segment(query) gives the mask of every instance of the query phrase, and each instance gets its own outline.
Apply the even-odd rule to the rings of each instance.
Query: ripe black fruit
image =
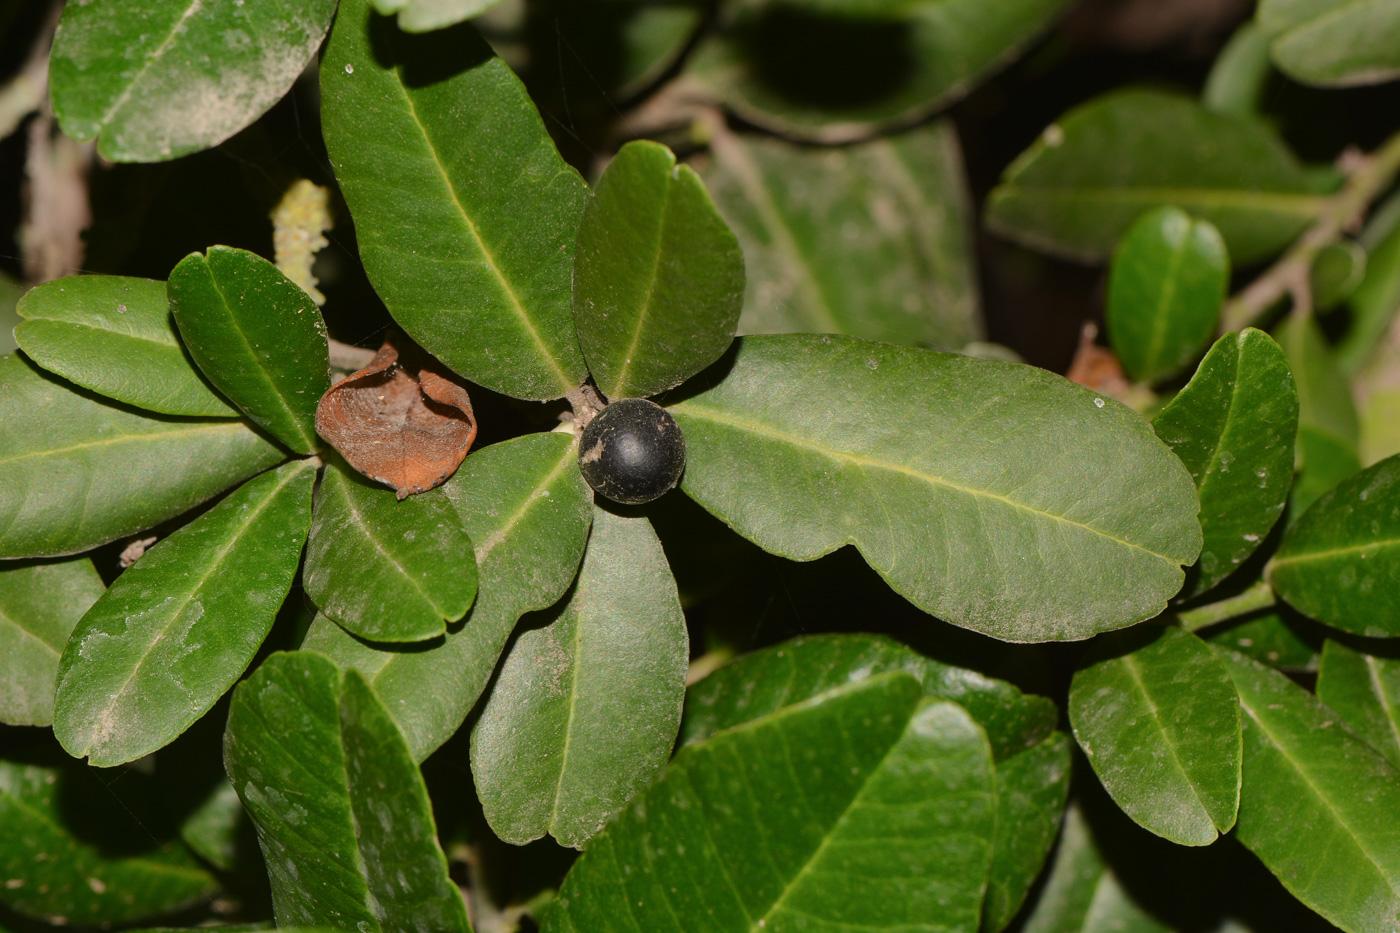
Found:
[[[629,398],[612,402],[591,420],[583,431],[580,446],[580,468],[585,479],[595,491],[612,500],[627,504],[639,504],[655,500],[675,486],[685,467],[685,442],[681,430],[670,414],[654,403],[645,399]]]

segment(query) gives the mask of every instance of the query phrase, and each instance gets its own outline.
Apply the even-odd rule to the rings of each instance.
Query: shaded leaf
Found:
[[[1307,625],[1307,621],[1281,604],[1275,608],[1227,625],[1212,629],[1204,636],[1208,642],[1227,648],[1263,664],[1283,669],[1303,670],[1316,668],[1322,641]]]
[[[1269,81],[1273,73],[1270,57],[1270,41],[1253,20],[1249,20],[1239,26],[1214,61],[1202,92],[1202,104],[1208,109],[1231,117],[1250,117],[1260,115]]]
[[[168,287],[171,311],[189,352],[212,383],[253,421],[295,452],[310,454],[319,448],[314,424],[317,402],[330,386],[327,332],[319,310],[306,293],[269,262],[245,250],[216,246],[203,255],[194,252],[171,271]]]
[[[657,537],[644,515],[622,516],[595,507],[592,528],[577,581],[567,599],[540,619],[528,619],[507,650],[471,734],[472,774],[485,816],[498,837],[519,845],[549,833],[562,844],[581,848],[659,770],[669,756],[680,723],[689,653],[688,636],[674,581]]]
[[[210,794],[181,822],[180,838],[198,855],[221,870],[231,872],[237,869],[239,837],[244,830],[250,828],[243,805],[228,780],[219,779]]]
[[[54,110],[65,132],[81,142],[100,137],[97,152],[112,161],[160,161],[217,145],[257,119],[287,92],[321,44],[336,9],[336,0],[313,0],[292,5],[206,3],[201,0],[108,0],[65,6],[51,53],[49,77]]]
[[[1298,400],[1292,376],[1281,349],[1264,332],[1248,328],[1219,338],[1199,366],[1191,381],[1152,421],[1153,430],[1183,461],[1196,483],[1200,500],[1204,544],[1197,567],[1190,571],[1184,597],[1204,593],[1230,575],[1260,546],[1283,512],[1293,478],[1293,448],[1298,422]]]
[[[1323,649],[1316,687],[1318,699],[1339,715],[1352,730],[1400,769],[1400,661],[1394,658],[1362,653],[1329,639]]]
[[[1219,232],[1207,221],[1195,220],[1178,208],[1167,206],[1147,212],[1131,226],[1117,247],[1109,275],[1105,321],[1110,341],[1129,376],[1142,381],[1152,381],[1181,370],[1200,354],[1214,333],[1229,284],[1229,257]]]
[[[608,399],[649,396],[670,389],[717,360],[730,345],[738,320],[744,292],[744,260],[737,240],[717,212],[702,181],[689,166],[677,166],[674,154],[663,145],[646,141],[627,143],[608,165],[582,218],[576,252],[572,294],[579,342],[599,391]]]
[[[1229,677],[1215,653],[1195,635],[1170,626],[1120,633],[1099,640],[1077,669],[1069,694],[1069,715],[1076,739],[1106,790],[1130,818],[1150,831],[1181,845],[1208,845],[1234,824],[1239,804],[1241,756],[1241,721],[1239,704]]]
[[[702,172],[717,204],[740,239],[746,263],[747,287],[740,333],[823,332],[944,349],[958,349],[981,336],[971,228],[971,206],[956,133],[950,121],[939,121],[918,129],[841,148],[813,148],[759,135],[717,134],[711,141],[712,160]]]
[[[1280,673],[1223,650],[1220,654],[1239,693],[1244,719],[1244,766],[1237,836],[1300,901],[1348,933],[1370,933],[1395,929],[1400,910],[1400,772],[1337,721],[1334,713]]]
[[[1155,616],[1183,582],[1182,564],[1194,561],[1201,545],[1197,495],[1184,468],[1134,411],[1032,367],[841,338],[791,335],[741,338],[736,355],[700,379],[694,394],[670,407],[688,440],[684,492],[744,536],[779,556],[809,561],[852,542],[890,585],[916,605],[946,621],[1009,641],[1073,640]]]
[[[554,399],[580,385],[587,373],[574,330],[570,292],[574,242],[587,195],[582,178],[560,158],[521,82],[467,24],[420,37],[400,34],[389,20],[375,17],[367,0],[344,0],[322,59],[323,132],[336,174],[354,218],[361,257],[371,281],[398,323],[421,345],[456,372],[495,391],[527,399]]]
[[[315,468],[307,461],[295,461],[248,482],[205,514],[159,543],[120,576],[79,622],[63,651],[55,700],[55,735],[69,753],[102,768],[131,761],[165,746],[201,717],[242,674],[267,635],[295,575],[308,525]]]
[[[1032,41],[1065,5],[1064,0],[1010,0],[992,5],[971,0],[909,0],[901,17],[869,20],[823,15],[828,9],[807,9],[792,3],[735,4],[721,29],[694,51],[686,72],[744,119],[787,136],[831,143],[861,139],[882,126],[911,123],[960,97]]]
[[[1295,524],[1320,497],[1346,479],[1361,471],[1362,465],[1355,447],[1331,432],[1309,425],[1300,425],[1297,437],[1297,459],[1301,462],[1290,495],[1288,526]]]
[[[16,725],[50,725],[53,720],[53,697],[60,656],[74,626],[105,589],[101,579],[87,556],[59,562],[0,563],[0,660],[0,722]]]
[[[463,722],[481,694],[518,619],[528,611],[549,608],[565,594],[578,571],[592,517],[591,492],[579,474],[574,438],[563,433],[535,434],[487,447],[471,456],[443,489],[475,546],[479,589],[477,600],[463,622],[450,628],[442,639],[411,645],[370,644],[354,638],[326,617],[318,617],[308,632],[302,647],[326,653],[344,667],[357,668],[372,685],[402,729],[415,756],[420,761],[450,737]]]
[[[1340,370],[1315,318],[1289,315],[1274,330],[1274,336],[1285,354],[1296,384],[1299,402],[1299,428],[1309,428],[1330,433],[1345,442],[1354,450],[1358,440],[1358,423],[1355,405],[1346,379]]]
[[[118,924],[168,912],[208,896],[216,889],[216,882],[179,843],[162,845],[151,837],[149,826],[111,800],[99,777],[78,762],[50,763],[15,759],[0,761],[0,880],[0,904],[28,916],[77,925]],[[123,798],[131,799],[138,774],[122,788]],[[95,811],[86,801],[96,801],[101,807]]]
[[[476,16],[497,5],[504,0],[372,0],[376,9],[387,16],[396,13],[399,28],[407,32],[424,32],[446,27]]]
[[[1282,598],[1298,610],[1326,624],[1365,636],[1382,637],[1400,635],[1400,454],[1383,461],[1345,481],[1317,500],[1288,532],[1268,567],[1268,579]]]
[[[0,524],[6,531],[0,543],[0,558],[65,555],[80,552],[171,518],[250,476],[283,460],[285,453],[241,421],[200,422],[141,414],[76,390],[17,356],[0,358]]]
[[[1086,262],[1107,259],[1125,231],[1145,210],[1171,204],[1213,224],[1224,237],[1231,257],[1241,266],[1256,262],[1282,249],[1319,215],[1325,199],[1310,191],[1308,175],[1288,150],[1260,122],[1212,113],[1188,98],[1156,91],[1124,90],[1102,96],[1069,112],[1045,131],[1039,141],[1013,163],[989,199],[986,220],[992,230],[1028,246]]]
[[[904,674],[885,674],[838,688],[798,705],[682,748],[657,783],[641,793],[591,844],[574,865],[541,925],[544,932],[614,930],[619,916],[629,916],[635,929],[660,931],[688,929],[687,918],[703,915],[712,931],[782,929],[801,923],[880,930],[973,930],[979,917],[996,818],[995,781],[986,735],[959,705],[922,698],[919,682]]]
[[[1069,780],[1069,746],[1063,734],[1052,734],[1059,714],[1052,703],[1041,697],[1024,694],[1008,683],[935,661],[883,636],[841,634],[797,637],[770,648],[746,654],[713,672],[689,688],[681,742],[690,744],[801,703],[827,692],[878,674],[900,672],[918,679],[926,697],[956,701],[985,729],[997,764],[998,818],[982,930],[999,931],[1011,920],[1039,871],[1057,831]]]
[[[1007,927],[1017,914],[1043,866],[1056,838],[1068,793],[1071,771],[1070,743],[1067,736],[1058,732],[1033,747],[997,764],[998,817],[987,891],[980,928],[985,933],[994,933]]]
[[[1378,83],[1400,77],[1400,52],[1392,40],[1400,29],[1400,5],[1392,0],[1261,0],[1256,17],[1260,30],[1272,39],[1272,57],[1279,69],[1294,79],[1307,84],[1336,87]]]
[[[1093,840],[1088,824],[1078,806],[1073,806],[1067,811],[1052,869],[1022,929],[1022,933],[1169,933],[1170,928],[1150,915],[1129,896],[1105,862]]]
[[[240,413],[212,389],[186,355],[172,321],[165,283],[144,279],[109,276],[87,275],[61,279],[38,286],[27,293],[16,308],[24,320],[16,329],[16,338],[28,357],[42,367],[96,393],[144,409],[172,415],[216,417],[237,417]]]
[[[420,641],[444,634],[447,622],[455,622],[467,613],[476,594],[477,576],[471,543],[451,502],[438,490],[399,502],[392,491],[371,486],[337,459],[328,465],[319,488],[308,540],[304,581],[306,591],[320,611],[360,638],[390,642]]]
[[[879,673],[903,672],[919,680],[926,696],[952,701],[964,707],[987,733],[996,761],[1003,761],[1043,742],[1054,729],[1059,715],[1052,702],[1042,697],[1024,694],[1012,685],[965,668],[940,663],[882,635],[844,634],[801,636],[740,657],[709,674],[688,689],[680,742],[690,744],[804,701],[848,683]]]
[[[1383,342],[1384,337],[1400,310],[1400,194],[1392,197],[1376,210],[1361,239],[1368,255],[1364,278],[1348,299],[1351,316],[1351,326],[1336,348],[1336,362],[1345,374],[1356,374]]]
[[[328,658],[308,652],[274,654],[234,692],[224,746],[225,763],[231,780],[255,824],[271,881],[274,910],[279,926],[320,925],[371,932],[395,930],[470,931],[462,895],[448,877],[447,862],[437,840],[430,802],[416,763],[391,716],[357,671],[342,673]]]
[[[1364,279],[1367,265],[1367,253],[1355,242],[1348,239],[1323,247],[1314,259],[1309,272],[1309,286],[1315,308],[1323,312],[1330,311],[1351,296]]]
[[[316,411],[316,429],[359,472],[396,490],[399,499],[439,486],[460,466],[477,434],[477,425],[467,390],[424,365],[401,361],[398,349],[386,341],[369,365],[336,384],[321,398]]]

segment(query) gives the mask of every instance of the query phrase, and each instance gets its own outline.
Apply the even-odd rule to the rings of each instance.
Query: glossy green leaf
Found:
[[[1077,806],[1068,809],[1052,869],[1032,910],[1021,929],[1022,933],[1170,933],[1170,928],[1149,914],[1129,896],[1105,862],[1093,840],[1088,824]]]
[[[268,633],[292,583],[309,523],[314,467],[307,461],[296,461],[248,482],[205,514],[157,544],[115,581],[76,626],[63,653],[55,698],[55,734],[68,752],[102,768],[133,760],[165,746],[209,710],[245,670]]]
[[[919,679],[926,696],[955,702],[964,707],[987,733],[997,762],[1038,745],[1053,732],[1059,715],[1053,704],[1045,698],[1022,693],[1012,685],[963,668],[940,663],[881,635],[846,634],[802,636],[744,655],[714,671],[688,689],[680,742],[690,744],[804,701],[842,685],[880,673],[901,672]]]
[[[722,134],[711,141],[712,158],[703,173],[717,204],[739,237],[746,263],[747,286],[740,333],[834,332],[890,342],[956,350],[981,336],[977,280],[972,241],[972,211],[956,131],[950,121],[938,121],[918,129],[840,148],[812,148],[766,136]]]
[[[1180,371],[1198,356],[1213,336],[1229,284],[1229,257],[1221,234],[1207,221],[1195,220],[1179,208],[1168,206],[1148,211],[1131,226],[1116,249],[1109,275],[1106,308],[1106,323],[1109,339],[1127,373],[1137,380],[1152,381]]]
[[[192,421],[142,414],[77,390],[17,356],[0,358],[0,526],[6,530],[0,541],[0,558],[65,555],[80,552],[171,518],[281,460],[285,454],[242,421]]]
[[[1312,504],[1343,481],[1359,472],[1362,466],[1355,446],[1332,433],[1310,425],[1300,425],[1297,437],[1297,455],[1300,465],[1290,496],[1288,525],[1294,525]]]
[[[219,779],[208,795],[182,822],[180,828],[181,839],[199,856],[221,870],[232,872],[238,869],[239,839],[242,832],[250,827],[242,804],[231,784]]]
[[[863,21],[789,3],[736,4],[719,30],[693,53],[687,72],[744,119],[789,137],[825,142],[845,142],[867,137],[880,126],[911,123],[957,99],[1036,38],[1066,5],[1065,0],[1004,0],[994,5],[973,0],[909,0],[903,17]]]
[[[689,653],[688,635],[675,584],[657,536],[644,515],[623,516],[595,507],[592,528],[577,581],[567,599],[542,617],[527,619],[507,650],[471,734],[472,774],[485,816],[498,837],[519,845],[549,833],[562,844],[581,848],[660,769],[670,755],[680,723]]]
[[[1274,329],[1274,336],[1283,350],[1295,380],[1300,405],[1299,426],[1325,431],[1343,440],[1354,449],[1358,439],[1358,423],[1355,405],[1346,379],[1340,370],[1320,328],[1313,318],[1290,315]]]
[[[53,695],[60,657],[71,631],[105,588],[89,558],[82,557],[60,562],[0,563],[0,722],[15,725],[50,725],[53,720]]]
[[[244,250],[215,246],[204,255],[195,252],[180,262],[171,273],[168,288],[171,310],[189,352],[212,383],[253,421],[294,451],[309,454],[321,448],[315,430],[315,412],[321,396],[330,388],[327,332],[319,310],[308,295],[269,261]]]
[[[431,806],[420,772],[393,718],[357,671],[342,673],[328,658],[309,652],[275,654],[235,690],[224,745],[225,763],[232,783],[254,821],[271,882],[274,911],[279,927],[318,924],[373,933],[404,930],[471,931],[461,894],[447,875],[447,861],[437,841]]]
[[[1126,90],[1102,96],[1067,113],[1009,168],[988,202],[987,223],[992,230],[1025,245],[1082,261],[1107,259],[1123,234],[1145,210],[1172,204],[1218,227],[1236,264],[1252,264],[1282,249],[1319,215],[1325,199],[1310,191],[1307,174],[1288,150],[1258,120],[1238,119],[1211,112],[1188,98],[1156,91]]]
[[[460,374],[495,391],[527,399],[553,399],[578,386],[587,374],[572,322],[571,287],[574,242],[588,193],[581,178],[559,155],[523,85],[468,24],[424,36],[407,36],[373,13],[367,0],[344,0],[322,60],[323,131],[336,175],[354,218],[361,257],[371,281],[398,323],[420,344]]]
[[[178,842],[161,844],[129,803],[118,807],[101,776],[75,761],[55,765],[16,758],[0,761],[0,894],[0,905],[31,917],[47,919],[56,924],[95,925],[119,924],[169,912],[210,895],[217,883]],[[130,801],[143,775],[135,774],[121,788],[123,800]]]
[[[379,12],[388,15],[396,13],[399,28],[407,32],[426,32],[453,25],[476,16],[499,4],[503,0],[371,0]]]
[[[670,408],[686,435],[688,462],[681,486],[688,495],[763,549],[796,560],[811,560],[851,543],[900,595],[943,620],[1009,641],[1074,640],[1153,617],[1183,585],[1182,565],[1194,561],[1201,545],[1197,495],[1185,468],[1135,412],[1037,368],[837,337],[786,335],[741,338],[735,357]]]
[[[1365,636],[1384,637],[1400,635],[1400,454],[1352,476],[1316,501],[1286,535],[1268,568],[1268,577],[1278,594],[1296,609],[1328,625]]]
[[[476,547],[479,596],[462,624],[450,626],[443,639],[402,646],[367,643],[351,636],[324,616],[315,620],[302,647],[324,652],[343,666],[358,669],[376,690],[404,732],[415,757],[423,759],[456,732],[482,693],[518,619],[527,612],[549,608],[565,594],[578,571],[592,517],[591,491],[581,478],[573,437],[560,433],[534,434],[488,447],[470,455],[443,489]]]
[[[691,918],[703,918],[706,929],[717,931],[850,928],[899,931],[971,930],[977,927],[996,819],[995,778],[986,736],[957,704],[923,699],[919,682],[904,674],[885,674],[845,686],[681,749],[658,782],[642,793],[593,842],[574,865],[541,927],[544,933],[611,931],[626,917],[629,929],[655,931],[691,929]]]
[[[1071,769],[1070,740],[1058,731],[1034,747],[997,764],[998,817],[987,891],[980,928],[985,933],[995,933],[1007,927],[1018,912],[1040,872],[1055,841],[1069,788]]]
[[[1343,87],[1384,82],[1400,76],[1400,49],[1393,40],[1400,30],[1400,4],[1392,0],[1261,0],[1255,17],[1260,29],[1272,39],[1272,58],[1281,71],[1300,82],[1329,87]]]
[[[1400,769],[1400,660],[1360,652],[1329,639],[1323,649],[1316,690],[1318,699],[1340,716],[1351,729]]]
[[[1244,760],[1240,810],[1236,835],[1300,901],[1348,933],[1378,933],[1394,929],[1400,916],[1400,772],[1337,721],[1337,715],[1282,674],[1226,651],[1220,653],[1238,691],[1244,716]]]
[[[308,539],[304,587],[318,609],[354,634],[366,639],[389,642],[421,641],[445,634],[446,622],[455,622],[466,614],[477,592],[477,576],[472,544],[451,502],[439,488],[398,501],[393,490],[371,483],[336,457],[324,472]]]
[[[1261,31],[1253,20],[1248,20],[1239,27],[1216,57],[1202,91],[1202,104],[1209,110],[1236,118],[1259,116],[1263,107],[1265,95],[1273,72],[1270,56],[1270,39]]]
[[[1052,734],[1059,715],[1053,704],[1040,696],[1024,695],[1011,685],[969,670],[940,663],[882,636],[843,634],[800,637],[745,655],[711,673],[688,689],[681,741],[687,745],[812,699],[820,694],[878,674],[902,672],[918,679],[926,697],[957,702],[985,729],[997,765],[998,821],[982,923],[983,931],[1002,930],[1017,911],[1053,843],[1068,786],[1070,766],[1068,742],[1063,734]]]
[[[673,152],[658,143],[638,141],[626,144],[613,159],[598,182],[579,229],[573,284],[573,298],[579,342],[598,388],[607,399],[650,396],[675,386],[717,360],[729,346],[736,328],[744,295],[744,261],[738,242],[716,210],[702,181],[689,166],[677,166]]]
[[[65,132],[81,142],[100,137],[97,151],[110,161],[161,161],[217,145],[251,123],[274,105],[289,89],[320,46],[336,10],[336,0],[309,0],[286,7],[280,4],[205,3],[201,0],[107,0],[66,5],[55,37],[49,71],[53,107]]]
[[[171,318],[165,283],[139,278],[90,275],[69,277],[46,283],[28,292],[16,307],[23,321],[16,329],[16,338],[26,355],[40,366],[94,392],[148,410],[176,416],[237,417],[240,413],[211,388],[185,353]]]
[[[1239,802],[1241,755],[1241,711],[1228,675],[1210,647],[1192,634],[1173,627],[1152,627],[1102,638],[1083,660],[1070,689],[1068,710],[1076,739],[1106,790],[1130,817],[1149,831],[1182,845],[1208,845],[1234,824]]]
[[[1190,383],[1152,420],[1153,431],[1181,458],[1195,481],[1200,499],[1204,544],[1197,567],[1189,573],[1185,596],[1199,595],[1225,579],[1259,547],[1283,512],[1293,479],[1294,443],[1298,422],[1298,400],[1292,375],[1280,348],[1264,332],[1248,328],[1220,338],[1202,361]]]

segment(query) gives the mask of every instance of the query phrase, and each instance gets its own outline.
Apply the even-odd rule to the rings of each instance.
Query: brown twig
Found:
[[[1228,302],[1222,313],[1222,329],[1237,330],[1255,323],[1271,307],[1286,296],[1293,296],[1295,313],[1311,313],[1309,276],[1313,262],[1320,251],[1340,239],[1343,234],[1358,228],[1373,201],[1386,191],[1400,173],[1400,133],[1396,133],[1374,152],[1364,156],[1348,153],[1340,161],[1344,170],[1349,170],[1347,181],[1340,191],[1326,201],[1316,222],[1263,274]]]

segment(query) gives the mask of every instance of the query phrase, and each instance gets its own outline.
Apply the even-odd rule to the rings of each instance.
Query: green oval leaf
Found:
[[[731,344],[744,295],[744,261],[738,242],[716,210],[702,181],[689,166],[677,166],[672,151],[657,143],[639,141],[626,144],[608,165],[583,216],[578,236],[573,283],[573,300],[579,342],[599,390],[606,398],[645,397],[674,387],[716,361]]]
[[[996,771],[998,798],[997,826],[980,929],[985,933],[995,933],[1007,927],[1016,916],[1038,876],[1055,841],[1068,794],[1072,767],[1069,738],[1057,731],[1039,744],[998,763]]]
[[[1282,674],[1224,650],[1221,657],[1237,689],[1244,714],[1244,756],[1240,811],[1236,835],[1301,902],[1349,933],[1379,933],[1394,929],[1400,914],[1400,772],[1338,722],[1334,713]]]
[[[1182,565],[1196,559],[1201,542],[1196,491],[1182,465],[1133,411],[1032,367],[834,337],[790,335],[741,338],[736,355],[701,378],[694,394],[670,408],[687,438],[688,462],[681,488],[697,502],[764,549],[792,559],[812,560],[850,542],[891,586],[919,607],[949,622],[1009,641],[1074,640],[1153,617],[1182,586]]]
[[[1300,407],[1299,416],[1300,427],[1328,433],[1343,441],[1354,451],[1359,437],[1358,417],[1350,388],[1316,320],[1310,316],[1289,315],[1274,330],[1274,336],[1285,354],[1296,383]]]
[[[1400,77],[1400,52],[1393,39],[1400,31],[1400,4],[1392,0],[1261,0],[1255,17],[1260,29],[1272,39],[1271,51],[1274,62],[1281,71],[1300,82],[1328,87],[1343,87],[1379,83]]]
[[[1241,756],[1241,723],[1239,703],[1229,677],[1212,649],[1192,634],[1173,627],[1147,627],[1102,638],[1081,663],[1069,692],[1069,714],[1075,737],[1106,790],[1135,823],[1180,845],[1208,845],[1234,824],[1239,804]]]
[[[0,761],[0,827],[0,906],[53,923],[98,927],[164,914],[207,897],[218,888],[214,878],[177,842],[163,842],[152,836],[148,817],[159,810],[136,804],[151,789],[143,774],[125,774],[118,807],[103,779],[78,762],[51,763],[17,759]]]
[[[1065,0],[1003,0],[995,5],[971,0],[907,0],[901,16],[867,20],[831,15],[793,3],[748,3],[732,6],[719,29],[694,52],[686,73],[748,121],[790,137],[830,143],[863,139],[882,126],[909,124],[959,98],[1037,37],[1066,5]]]
[[[283,460],[286,454],[242,421],[200,422],[142,414],[89,395],[41,371],[19,355],[0,358],[0,525],[7,530],[0,542],[0,558],[65,555],[80,552],[171,518],[250,476]]]
[[[992,761],[985,734],[957,704],[923,699],[919,682],[904,674],[885,674],[849,685],[682,748],[658,782],[638,796],[591,844],[574,865],[541,925],[544,933],[611,931],[622,916],[642,930],[679,930],[682,919],[703,910],[708,930],[723,931],[794,928],[799,924],[880,930],[975,929],[979,918],[997,813]]]
[[[1214,333],[1229,284],[1229,258],[1222,236],[1208,221],[1196,220],[1178,208],[1168,206],[1149,211],[1132,225],[1119,244],[1110,269],[1106,305],[1106,325],[1110,341],[1126,371],[1136,380],[1153,381],[1181,370],[1200,354]]]
[[[1328,625],[1370,637],[1400,636],[1400,454],[1351,477],[1317,500],[1285,536],[1267,571],[1269,580],[1283,599],[1304,613]]]
[[[326,617],[318,617],[308,632],[302,647],[326,653],[342,666],[358,669],[383,699],[404,732],[414,755],[421,760],[448,739],[461,725],[483,691],[518,619],[528,611],[547,609],[563,596],[576,576],[592,518],[592,496],[579,471],[573,437],[560,433],[538,433],[497,444],[471,454],[443,488],[475,546],[480,593],[467,616],[441,639],[412,645],[371,644],[354,638]]]
[[[16,340],[27,356],[40,366],[94,392],[146,410],[178,416],[237,417],[240,413],[212,389],[186,354],[172,321],[165,283],[145,279],[90,275],[64,278],[35,287],[21,299],[16,309],[24,320],[15,329]]]
[[[1201,96],[1203,106],[1212,111],[1234,117],[1258,117],[1262,115],[1265,96],[1273,71],[1270,59],[1270,42],[1252,19],[1239,26],[1216,58],[1207,77]]]
[[[595,507],[592,528],[577,582],[568,598],[542,618],[526,620],[505,654],[471,733],[472,774],[485,816],[500,839],[519,845],[549,833],[562,844],[581,848],[659,770],[669,756],[680,722],[690,644],[674,581],[657,536],[644,515],[621,516]]]
[[[1367,252],[1364,278],[1347,300],[1351,318],[1350,327],[1337,346],[1336,353],[1337,363],[1344,373],[1351,375],[1358,373],[1378,348],[1385,345],[1384,337],[1400,310],[1400,195],[1393,195],[1376,209],[1361,238],[1361,244]]]
[[[0,722],[15,725],[50,725],[53,720],[53,698],[60,658],[72,629],[106,589],[88,557],[58,562],[0,563],[0,660]]]
[[[1290,495],[1287,524],[1292,527],[1316,501],[1343,481],[1359,472],[1362,466],[1356,447],[1331,432],[1309,425],[1299,425],[1296,449],[1299,466]]]
[[[979,300],[972,240],[972,211],[956,130],[946,119],[909,131],[839,148],[812,148],[761,135],[717,134],[711,141],[712,158],[703,174],[719,208],[740,239],[746,264],[747,290],[739,327],[741,333],[836,332],[888,342],[955,350],[982,336],[978,316]]]
[[[336,0],[309,0],[286,7],[280,4],[207,3],[202,0],[107,0],[65,6],[51,52],[49,76],[54,110],[65,132],[81,142],[99,137],[98,153],[117,162],[146,162],[170,159],[221,143],[269,110],[289,89],[320,46],[336,10]]]
[[[1011,165],[988,201],[987,224],[992,230],[1028,246],[1083,261],[1106,260],[1126,230],[1145,210],[1172,204],[1218,227],[1235,262],[1246,266],[1281,250],[1319,215],[1326,200],[1310,191],[1306,170],[1261,122],[1216,114],[1185,97],[1153,91],[1116,91],[1074,109],[1045,131],[1040,140]]]
[[[315,431],[315,410],[322,395],[330,388],[328,343],[325,325],[318,308],[306,293],[269,262],[250,252],[218,246],[186,257],[171,272],[168,287],[171,310],[188,350],[209,380],[254,422],[293,450],[307,455],[321,447]]]
[[[405,36],[371,10],[368,0],[344,0],[322,59],[323,132],[336,175],[354,218],[362,261],[373,284],[397,322],[421,345],[458,373],[492,390],[527,399],[554,399],[577,387],[587,375],[573,324],[571,293],[574,242],[588,193],[582,179],[559,155],[523,85],[468,24],[425,36]]]
[[[1263,332],[1249,328],[1220,338],[1211,349],[1186,387],[1152,420],[1153,431],[1179,456],[1195,480],[1200,498],[1204,545],[1197,566],[1189,573],[1185,596],[1202,594],[1229,576],[1260,546],[1283,512],[1292,483],[1299,405],[1293,378],[1279,346]]]
[[[352,633],[366,639],[388,642],[421,641],[443,635],[447,623],[463,618],[477,591],[477,570],[471,543],[452,504],[439,489],[398,500],[394,491],[369,482],[336,457],[328,466],[319,488],[307,546],[304,587],[318,609]]]
[[[1331,311],[1352,295],[1364,279],[1368,260],[1365,250],[1355,241],[1344,240],[1324,246],[1314,259],[1309,271],[1309,286],[1315,310],[1323,312]]]
[[[1323,638],[1317,636],[1315,631],[1325,631],[1319,625],[1308,626],[1307,620],[1282,605],[1277,605],[1271,609],[1211,630],[1204,636],[1206,641],[1232,650],[1262,664],[1286,670],[1316,670]]]
[[[269,872],[278,927],[319,925],[365,931],[425,930],[470,933],[462,895],[448,877],[447,861],[437,841],[431,806],[419,769],[392,717],[357,671],[342,673],[331,660],[310,652],[275,653],[234,692],[224,744],[225,763],[232,783],[253,819]]]
[[[55,698],[55,734],[68,752],[102,768],[133,760],[167,745],[211,708],[244,671],[269,631],[291,585],[309,525],[314,466],[298,460],[250,481],[199,518],[157,544],[123,573],[82,618],[64,649]]]
[[[1316,689],[1318,699],[1340,716],[1351,729],[1400,769],[1400,660],[1360,652],[1328,639],[1323,648]]]

